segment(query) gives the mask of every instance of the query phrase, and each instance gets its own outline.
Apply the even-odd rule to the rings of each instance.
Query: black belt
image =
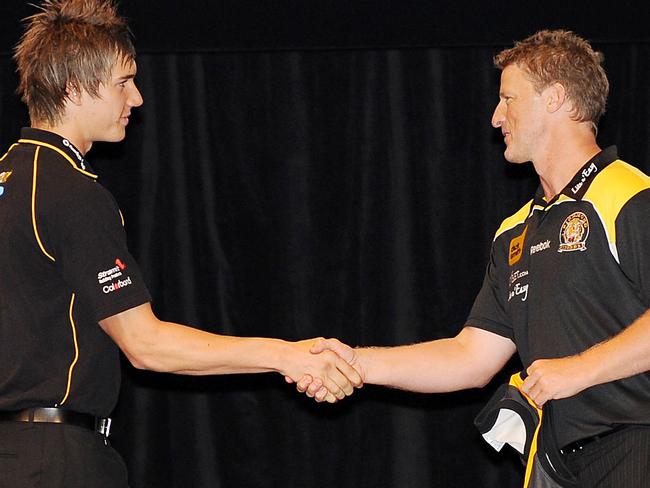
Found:
[[[561,454],[565,455],[581,451],[586,446],[594,442],[599,441],[606,437],[627,427],[629,425],[621,425],[602,433],[592,436],[584,438],[568,444],[559,450]]]
[[[23,422],[65,424],[86,428],[108,437],[110,433],[111,419],[107,418],[95,417],[91,415],[79,413],[58,408],[33,408],[17,411],[0,411],[0,422]]]

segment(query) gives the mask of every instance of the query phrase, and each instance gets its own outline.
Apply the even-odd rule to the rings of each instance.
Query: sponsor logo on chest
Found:
[[[518,281],[521,279],[527,277],[529,273],[528,270],[515,270],[511,272],[509,280],[509,285],[508,302],[512,300],[514,297],[518,297],[522,301],[526,301],[528,297],[529,285],[528,283],[523,284]]]
[[[533,244],[530,248],[530,255],[532,255],[545,250],[550,249],[551,244],[550,240],[547,240],[534,245]]]
[[[523,231],[520,235],[515,237],[510,241],[508,257],[508,261],[510,266],[512,266],[519,262],[523,254],[525,238],[529,226],[526,226]]]

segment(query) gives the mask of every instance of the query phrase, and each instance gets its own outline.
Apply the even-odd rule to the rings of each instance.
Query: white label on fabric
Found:
[[[124,280],[119,280],[103,287],[102,291],[106,294],[110,293],[130,285],[132,284],[131,278],[129,277],[128,277]]]

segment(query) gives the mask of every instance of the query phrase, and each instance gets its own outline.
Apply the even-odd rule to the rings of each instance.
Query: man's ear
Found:
[[[552,113],[556,112],[562,108],[567,102],[566,90],[562,84],[558,82],[550,84],[544,91],[546,96],[546,106],[547,112]]]
[[[66,93],[67,97],[70,101],[76,105],[80,105],[82,96],[81,93],[81,89],[77,83],[71,81],[67,83],[66,89]]]

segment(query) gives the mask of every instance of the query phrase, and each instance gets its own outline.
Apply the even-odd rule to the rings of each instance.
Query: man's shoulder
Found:
[[[501,224],[495,234],[494,239],[495,240],[500,236],[506,232],[524,223],[529,216],[532,199],[525,203],[522,207],[513,214],[503,220]]]
[[[621,160],[616,160],[604,168],[596,177],[585,194],[583,199],[592,203],[601,215],[615,219],[623,207],[638,194],[650,188],[650,177],[637,168]]]
[[[111,215],[117,210],[113,200],[108,191],[94,178],[88,176],[77,169],[66,160],[57,154],[49,151],[43,151],[38,166],[35,180],[36,184],[35,190],[37,211],[43,216],[62,216],[69,219],[71,213],[76,214],[82,214]]]
[[[646,186],[650,185],[650,176],[645,173],[636,167],[620,159],[617,159],[601,170],[601,174],[596,176],[594,183],[600,183],[615,184],[620,187],[629,186]]]

